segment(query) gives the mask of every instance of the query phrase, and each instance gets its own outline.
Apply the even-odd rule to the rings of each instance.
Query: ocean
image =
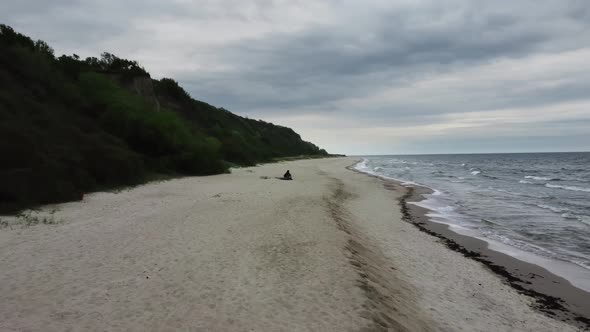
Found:
[[[586,290],[590,290],[590,153],[523,153],[517,154],[408,155],[367,156],[355,167],[360,171],[401,181],[409,185],[416,184],[431,188],[434,192],[417,204],[433,211],[428,215],[433,221],[448,224],[456,232],[482,239],[490,243],[490,248],[542,266],[569,280],[575,285]]]

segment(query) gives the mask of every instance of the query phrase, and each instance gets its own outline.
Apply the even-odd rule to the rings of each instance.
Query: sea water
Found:
[[[477,237],[490,242],[490,247],[546,267],[551,271],[568,279],[575,285],[590,291],[590,153],[525,153],[519,154],[486,154],[379,156],[367,156],[355,167],[361,171],[394,179],[410,184],[419,184],[433,189],[433,194],[426,195],[426,199],[418,204],[431,210],[430,216],[433,221],[449,224],[452,229],[460,233]]]

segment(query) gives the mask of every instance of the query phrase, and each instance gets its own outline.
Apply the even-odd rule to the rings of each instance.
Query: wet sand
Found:
[[[419,202],[424,199],[424,195],[433,193],[431,189],[415,185],[403,185],[399,182],[388,179],[381,178],[386,189],[405,193],[399,200],[404,215],[403,219],[417,226],[421,231],[439,238],[450,249],[458,252],[469,258],[480,262],[520,293],[534,298],[536,303],[532,306],[550,317],[566,322],[582,329],[590,329],[590,293],[574,286],[567,280],[550,272],[543,267],[523,261],[506,254],[490,249],[488,243],[479,239],[454,232],[448,225],[432,221],[427,215],[432,211],[412,203]]]

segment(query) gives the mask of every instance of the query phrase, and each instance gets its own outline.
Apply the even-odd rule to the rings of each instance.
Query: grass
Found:
[[[46,225],[55,225],[63,223],[63,220],[57,219],[54,215],[57,210],[53,208],[48,215],[43,215],[39,213],[35,214],[35,210],[28,210],[17,213],[11,220],[5,218],[0,220],[0,228],[12,228],[12,226],[30,227],[32,226],[41,224]]]
[[[280,157],[274,158],[270,161],[272,162],[291,161],[299,160],[314,159],[332,158],[335,157],[342,157],[345,155],[299,155],[297,156]]]
[[[54,217],[52,213],[50,216],[46,216],[34,215],[33,216],[32,211],[26,211],[18,214],[16,215],[17,219],[19,219],[23,221],[24,226],[28,227],[34,225],[40,224],[49,225],[54,225],[59,223]]]

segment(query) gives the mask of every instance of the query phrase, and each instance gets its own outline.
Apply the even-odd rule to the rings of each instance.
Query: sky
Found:
[[[584,0],[446,0],[363,1],[333,0],[207,0],[100,0],[19,0],[0,2],[0,21],[33,38],[47,41],[58,54],[77,54],[83,57],[96,56],[105,51],[140,62],[155,78],[170,77],[175,79],[195,98],[250,118],[260,119],[293,128],[304,138],[331,152],[351,155],[498,152],[590,151],[590,1]]]

